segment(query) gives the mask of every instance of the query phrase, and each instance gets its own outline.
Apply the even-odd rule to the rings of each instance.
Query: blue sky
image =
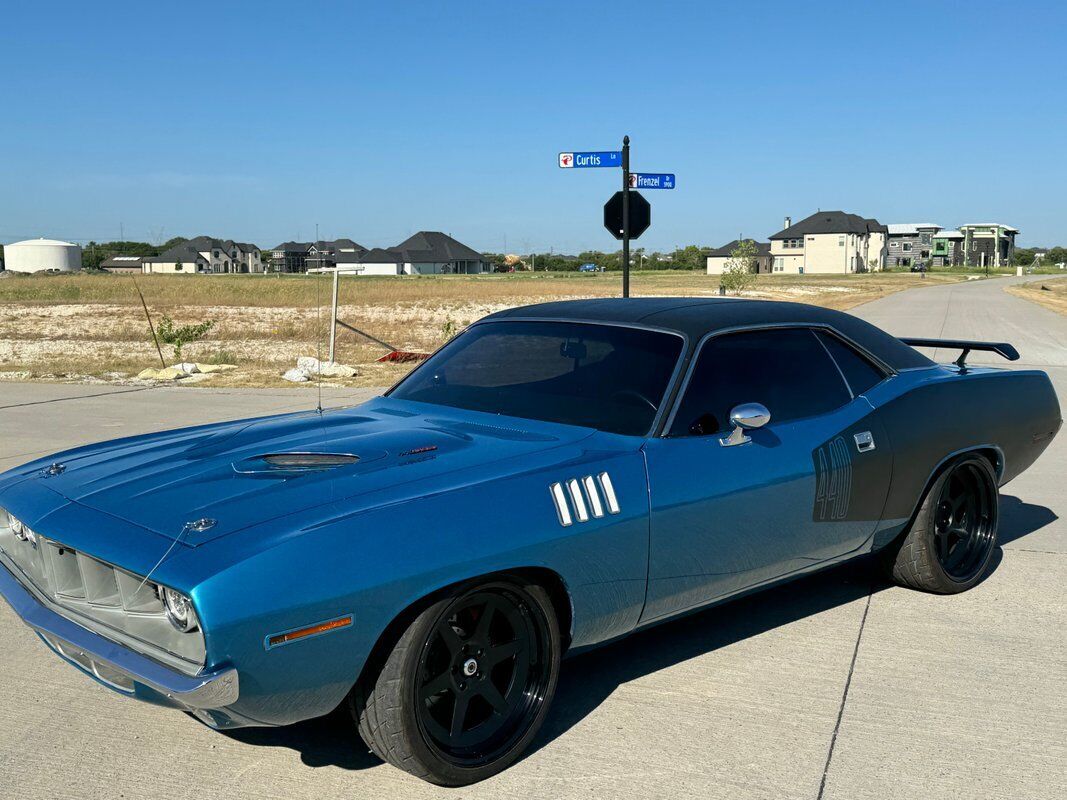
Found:
[[[615,149],[626,132],[632,137],[634,170],[676,172],[678,190],[645,192],[653,205],[653,226],[637,244],[660,250],[687,243],[719,245],[740,233],[764,237],[819,208],[848,210],[888,222],[931,221],[944,225],[998,220],[1020,227],[1022,245],[1067,244],[1067,64],[1062,52],[1067,13],[1063,3],[719,3],[305,2],[298,3],[21,3],[8,5],[0,25],[0,242],[36,235],[78,240],[128,238],[147,240],[211,233],[270,246],[286,239],[349,236],[367,246],[389,246],[420,229],[441,229],[484,251],[614,249],[616,243],[601,226],[601,206],[621,181],[617,170],[558,170],[559,150]]]

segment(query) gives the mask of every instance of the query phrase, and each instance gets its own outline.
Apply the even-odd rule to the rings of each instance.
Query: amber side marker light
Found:
[[[315,636],[351,626],[353,619],[350,615],[302,628],[269,636],[266,640],[266,648],[270,649],[310,637]]]

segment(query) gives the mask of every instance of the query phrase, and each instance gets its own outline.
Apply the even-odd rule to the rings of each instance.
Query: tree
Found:
[[[755,282],[758,265],[758,251],[754,241],[746,239],[740,241],[732,251],[724,267],[721,277],[721,285],[727,290],[739,295]]]
[[[674,263],[672,268],[681,269],[702,270],[706,268],[706,252],[701,248],[695,245],[689,245],[683,248],[677,249],[671,254],[671,259]]]
[[[214,325],[214,321],[210,320],[194,325],[176,327],[172,319],[168,315],[163,315],[158,327],[157,333],[160,340],[166,343],[174,345],[175,357],[178,362],[182,362],[182,349],[184,345],[201,339]]]

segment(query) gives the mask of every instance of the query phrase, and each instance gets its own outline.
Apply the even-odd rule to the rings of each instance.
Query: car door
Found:
[[[847,554],[862,545],[873,533],[885,502],[892,466],[888,440],[862,392],[888,375],[829,331],[794,327],[743,331],[713,336],[701,345],[664,436],[648,440],[645,447],[650,493],[650,561],[645,620],[675,613]],[[770,413],[769,423],[747,432],[749,441],[734,446],[728,442],[731,409],[743,403],[761,403]],[[855,375],[847,381],[842,363]]]

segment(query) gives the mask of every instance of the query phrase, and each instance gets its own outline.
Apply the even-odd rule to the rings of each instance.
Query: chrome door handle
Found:
[[[860,453],[871,451],[875,449],[875,443],[871,432],[865,431],[865,432],[855,433],[854,438],[857,449]]]

